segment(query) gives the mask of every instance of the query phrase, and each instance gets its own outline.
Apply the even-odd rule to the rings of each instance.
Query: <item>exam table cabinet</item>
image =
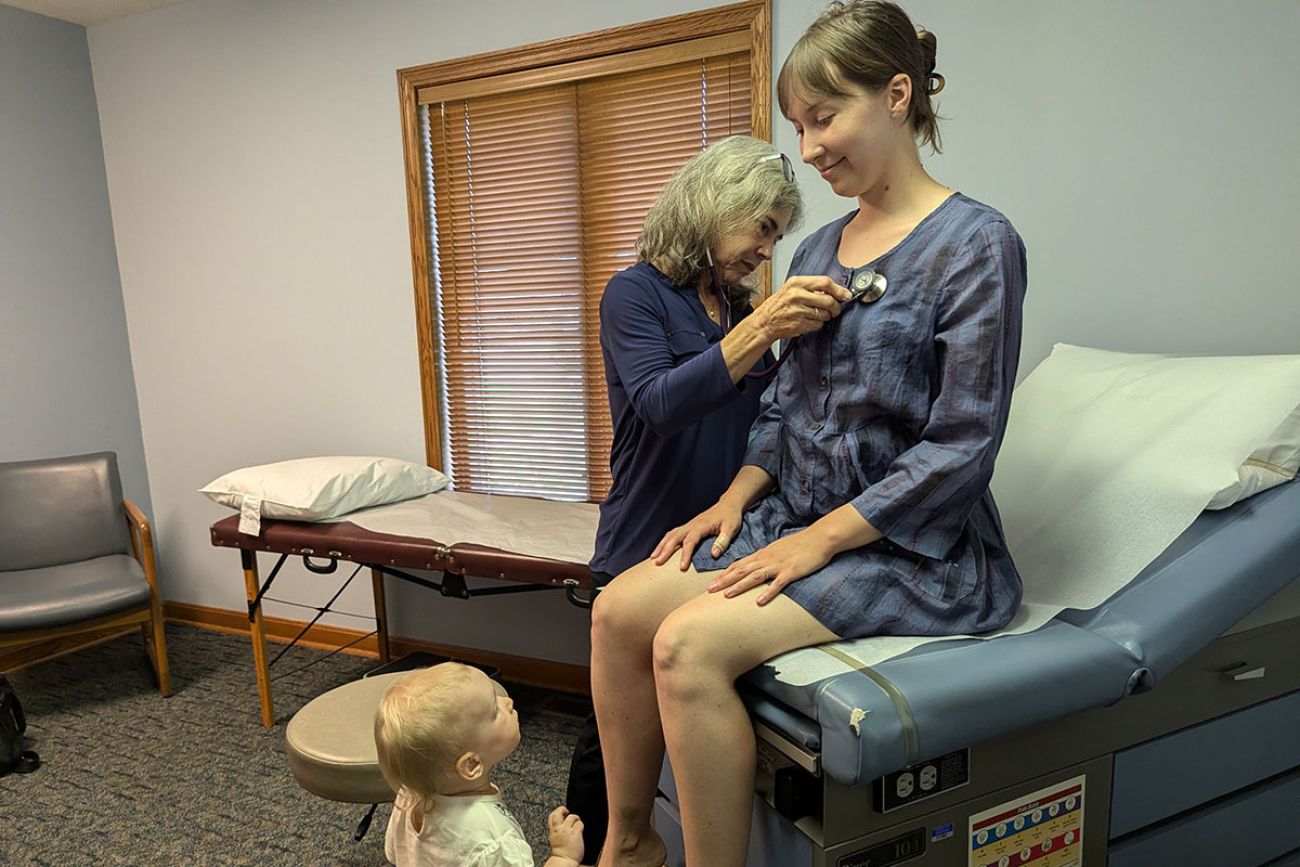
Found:
[[[849,788],[823,776],[813,777],[762,738],[749,867],[879,867],[893,863],[927,867],[968,867],[967,817],[1066,779],[1086,774],[1082,867],[1248,867],[1262,865],[1300,849],[1300,689],[1276,696],[1277,685],[1300,683],[1300,618],[1223,637],[1174,672],[1155,691],[980,744],[970,749],[970,784],[882,815],[875,805],[877,785]],[[672,771],[666,764],[656,807],[656,825],[670,848],[669,867],[685,865]],[[854,856],[920,829],[925,852],[896,859],[860,860]],[[777,810],[776,780],[798,774],[804,797],[783,815]],[[1265,667],[1267,677],[1233,680],[1247,642],[1251,667]],[[1089,760],[1058,768],[1056,756],[1093,755]],[[951,824],[953,836],[932,842],[929,835]],[[1276,864],[1300,865],[1300,851]],[[1226,706],[1240,709],[1206,718]]]
[[[1087,650],[1109,629],[1107,643],[1143,662],[1138,669],[1104,668],[1098,655],[1072,678],[1035,682],[1035,688],[1069,692],[1133,670],[1134,695],[999,733],[946,756],[967,772],[968,782],[892,804],[882,794],[906,772],[916,776],[939,759],[923,747],[934,723],[963,717],[963,709],[920,717],[932,725],[919,731],[925,760],[851,787],[824,769],[827,733],[803,711],[781,705],[772,682],[740,685],[757,723],[759,761],[748,867],[986,867],[1062,867],[1081,863],[1082,867],[1300,867],[1300,577],[1299,483],[1290,483],[1236,513],[1205,516],[1165,557],[1112,601],[1109,612],[1071,612],[1038,631],[974,652],[982,661],[1016,659],[1005,650],[1018,647],[1024,666],[1035,666],[1035,654],[1057,647],[1054,630]],[[971,818],[1083,776],[1082,862],[1058,858],[971,858]],[[1208,566],[1223,586],[1201,588],[1213,602],[1187,611],[1175,634],[1166,628],[1141,632],[1146,623],[1168,624],[1171,611],[1149,604],[1160,587],[1186,592]],[[684,865],[678,800],[670,766],[665,762],[655,813],[656,826],[669,849],[669,867]],[[823,701],[851,694],[831,691],[843,674],[803,689]],[[1266,531],[1270,550],[1253,544],[1246,532]],[[1199,635],[1202,646],[1195,653],[1174,651]],[[1118,624],[1134,624],[1137,637],[1126,641]],[[1241,562],[1229,570],[1222,556],[1237,556]],[[900,672],[885,662],[877,672]]]

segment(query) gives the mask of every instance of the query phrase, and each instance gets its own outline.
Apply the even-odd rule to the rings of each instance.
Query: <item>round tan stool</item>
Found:
[[[352,835],[359,842],[367,833],[378,804],[392,801],[395,794],[380,772],[374,738],[374,719],[383,695],[392,683],[411,671],[404,667],[397,671],[370,675],[335,688],[311,700],[292,717],[286,728],[287,759],[294,779],[305,790],[330,800],[371,805]],[[498,668],[479,665],[500,695],[508,695],[496,679]],[[427,657],[437,662],[444,658]]]
[[[339,686],[313,699],[293,716],[285,730],[288,762],[295,781],[304,789],[321,797],[342,802],[372,804],[391,801],[395,795],[380,772],[374,738],[374,718],[383,694],[392,683],[408,672],[401,671],[367,677]]]

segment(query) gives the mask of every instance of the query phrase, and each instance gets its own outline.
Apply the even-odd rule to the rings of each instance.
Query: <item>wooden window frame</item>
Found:
[[[467,95],[483,93],[484,80],[498,78],[523,87],[553,83],[558,76],[580,73],[585,77],[626,71],[625,62],[637,52],[659,54],[653,50],[707,38],[747,37],[752,86],[751,135],[771,141],[771,0],[750,0],[741,3],[486,53],[397,70],[404,157],[427,464],[442,470],[443,447],[440,415],[437,332],[434,326],[435,286],[428,249],[429,235],[421,154],[419,113],[421,105],[452,94]]]

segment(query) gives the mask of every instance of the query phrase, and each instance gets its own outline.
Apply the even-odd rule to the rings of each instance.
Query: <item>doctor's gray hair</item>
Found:
[[[770,143],[748,136],[736,135],[713,144],[687,162],[667,182],[646,215],[641,232],[636,241],[637,259],[654,265],[676,285],[691,285],[708,266],[707,254],[716,243],[731,232],[755,228],[772,209],[790,209],[791,219],[787,230],[795,228],[803,215],[803,200],[796,181],[786,179],[781,155]],[[725,287],[731,301],[748,301],[752,286]]]

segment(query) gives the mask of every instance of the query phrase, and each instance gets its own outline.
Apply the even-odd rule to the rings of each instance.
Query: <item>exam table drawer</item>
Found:
[[[1296,820],[1300,799],[1300,770],[1255,787],[1236,796],[1208,806],[1112,844],[1109,853],[1108,867],[1151,867],[1155,865],[1176,865],[1180,867],[1257,867],[1300,846],[1300,823]]]
[[[1296,691],[1124,750],[1115,754],[1110,835],[1113,839],[1291,769],[1300,766],[1300,691]]]

